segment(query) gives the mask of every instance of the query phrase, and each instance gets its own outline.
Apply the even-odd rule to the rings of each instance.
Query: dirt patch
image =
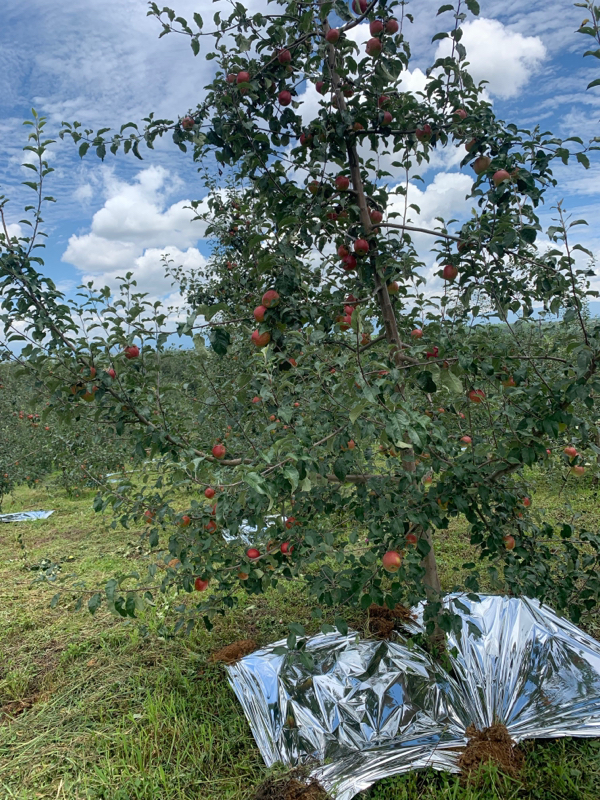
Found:
[[[231,664],[236,662],[245,656],[255,651],[258,646],[254,640],[249,639],[234,642],[213,653],[210,658],[210,662],[222,662],[226,664]]]
[[[0,706],[0,724],[13,722],[21,713],[32,707],[37,700],[39,696],[32,696],[25,699],[12,701]]]
[[[467,777],[474,772],[483,764],[491,762],[496,765],[505,773],[513,777],[517,777],[523,765],[524,759],[522,752],[514,746],[508,730],[504,725],[498,723],[481,731],[477,730],[473,725],[469,726],[466,732],[469,739],[466,749],[461,755],[459,761],[459,766],[463,775]]]
[[[269,778],[261,785],[254,796],[254,800],[328,800],[329,796],[316,780],[312,780],[307,784],[303,783],[296,778],[287,776],[286,778]]]
[[[375,637],[380,638],[389,639],[393,632],[398,621],[414,621],[415,618],[410,609],[400,604],[396,604],[393,610],[385,606],[380,606],[373,604],[369,608],[368,630]]]

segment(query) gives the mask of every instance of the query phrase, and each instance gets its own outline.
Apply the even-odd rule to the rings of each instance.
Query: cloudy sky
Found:
[[[153,110],[158,117],[176,118],[196,106],[210,77],[210,62],[193,55],[187,39],[173,34],[158,40],[160,29],[155,19],[146,16],[146,0],[4,0],[0,44],[0,194],[10,194],[9,221],[16,224],[25,195],[19,181],[32,178],[20,165],[25,134],[22,123],[33,107],[48,118],[48,133],[55,137],[62,120],[77,120],[92,128],[140,119]],[[167,141],[158,144],[155,152],[143,151],[144,162],[121,154],[102,163],[93,156],[80,161],[71,142],[59,142],[52,148],[51,161],[55,169],[50,190],[59,202],[46,213],[49,242],[46,253],[46,272],[68,291],[85,279],[114,286],[117,276],[133,270],[141,287],[155,297],[171,297],[173,289],[164,276],[159,257],[167,251],[179,264],[199,265],[210,251],[199,223],[191,223],[187,202],[201,196],[202,188],[192,160]],[[582,10],[574,8],[569,0],[481,0],[481,16],[464,24],[464,40],[475,79],[488,79],[488,95],[500,116],[526,128],[538,124],[560,136],[579,135],[585,139],[600,134],[600,88],[584,91],[588,82],[600,74],[599,62],[581,57],[592,41],[575,32],[582,20]],[[472,183],[467,169],[460,170],[458,153],[436,156],[423,176],[426,183],[413,187],[411,200],[421,206],[421,223],[430,224],[436,216],[458,216],[466,210],[465,197]],[[576,165],[562,176],[560,195],[570,212],[591,222],[580,240],[600,254],[600,237],[593,224],[600,216],[599,159],[588,171]],[[432,35],[446,26],[435,14],[442,0],[419,0],[409,9],[416,19],[408,31],[414,59],[404,82],[406,89],[422,89],[425,70],[444,46],[430,43]],[[185,18],[198,9],[206,20],[218,5],[205,0],[173,0],[170,4]],[[312,88],[305,97],[307,119],[317,100]],[[354,33],[358,41],[366,39],[366,25]],[[553,212],[548,205],[543,221],[549,223]]]

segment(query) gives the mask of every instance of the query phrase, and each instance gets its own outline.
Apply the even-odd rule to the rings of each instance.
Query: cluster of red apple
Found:
[[[585,472],[585,468],[582,464],[573,463],[580,455],[577,450],[574,446],[571,445],[564,448],[563,453],[568,457],[571,468],[571,472],[578,477],[582,477]]]
[[[280,296],[276,290],[269,290],[262,296],[261,304],[254,309],[253,315],[258,324],[263,322],[268,309],[274,308],[280,300]],[[265,347],[271,341],[271,334],[267,331],[261,334],[257,328],[251,335],[252,341],[256,347],[261,348]]]

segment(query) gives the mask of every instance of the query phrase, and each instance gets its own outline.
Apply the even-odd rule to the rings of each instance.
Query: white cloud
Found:
[[[534,73],[538,71],[547,56],[547,51],[541,39],[536,36],[525,36],[504,26],[499,20],[480,18],[471,22],[467,21],[463,25],[462,43],[466,48],[469,65],[468,69],[475,81],[488,80],[487,89],[492,95],[505,99],[517,96],[528,82]],[[449,55],[451,47],[450,41],[446,39],[439,43],[437,57]]]
[[[192,221],[195,212],[189,206],[189,200],[181,200],[170,205],[165,201],[169,194],[180,187],[180,182],[162,167],[150,167],[137,174],[131,183],[117,179],[111,171],[105,169],[103,193],[105,197],[104,205],[93,215],[90,232],[71,236],[62,260],[75,266],[82,274],[83,281],[93,280],[96,285],[108,285],[114,289],[118,283],[117,277],[132,271],[140,289],[155,298],[164,298],[173,294],[170,277],[166,276],[161,257],[166,253],[177,264],[189,268],[199,268],[207,262],[195,246],[204,235],[205,225]]]

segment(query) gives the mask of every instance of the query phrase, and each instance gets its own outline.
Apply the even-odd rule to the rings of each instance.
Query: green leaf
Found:
[[[260,494],[265,495],[264,482],[265,484],[264,478],[257,473],[253,472],[248,472],[244,477],[244,481],[253,489]]]
[[[348,635],[348,626],[347,622],[343,618],[339,616],[335,618],[335,625],[340,634],[344,636]]]
[[[356,405],[352,408],[349,414],[350,421],[353,425],[365,409],[369,404],[368,400],[363,400]]]
[[[585,154],[580,152],[576,154],[576,160],[580,163],[587,169],[590,167],[590,163],[589,159]],[[593,85],[600,85],[600,78],[596,81],[589,85],[588,88]]]
[[[218,355],[225,356],[231,343],[230,333],[224,327],[219,327],[211,330],[209,337],[212,348]]]
[[[439,32],[433,36],[431,41],[434,42],[438,40],[441,40],[449,37],[449,34],[446,32]]]
[[[460,379],[449,369],[441,369],[439,378],[441,385],[447,389],[451,394],[458,395],[462,395],[464,392],[464,388]]]
[[[480,14],[480,8],[479,3],[475,0],[466,0],[466,5],[470,12],[476,16]]]
[[[101,603],[101,596],[98,592],[89,599],[88,604],[88,608],[89,612],[93,615],[99,607]]]
[[[448,11],[450,11],[454,10],[454,6],[451,4],[445,4],[440,7],[437,12],[436,16],[437,16]]]
[[[297,489],[299,482],[299,475],[298,470],[294,467],[290,466],[286,466],[282,472],[292,485],[292,491],[295,491]]]

